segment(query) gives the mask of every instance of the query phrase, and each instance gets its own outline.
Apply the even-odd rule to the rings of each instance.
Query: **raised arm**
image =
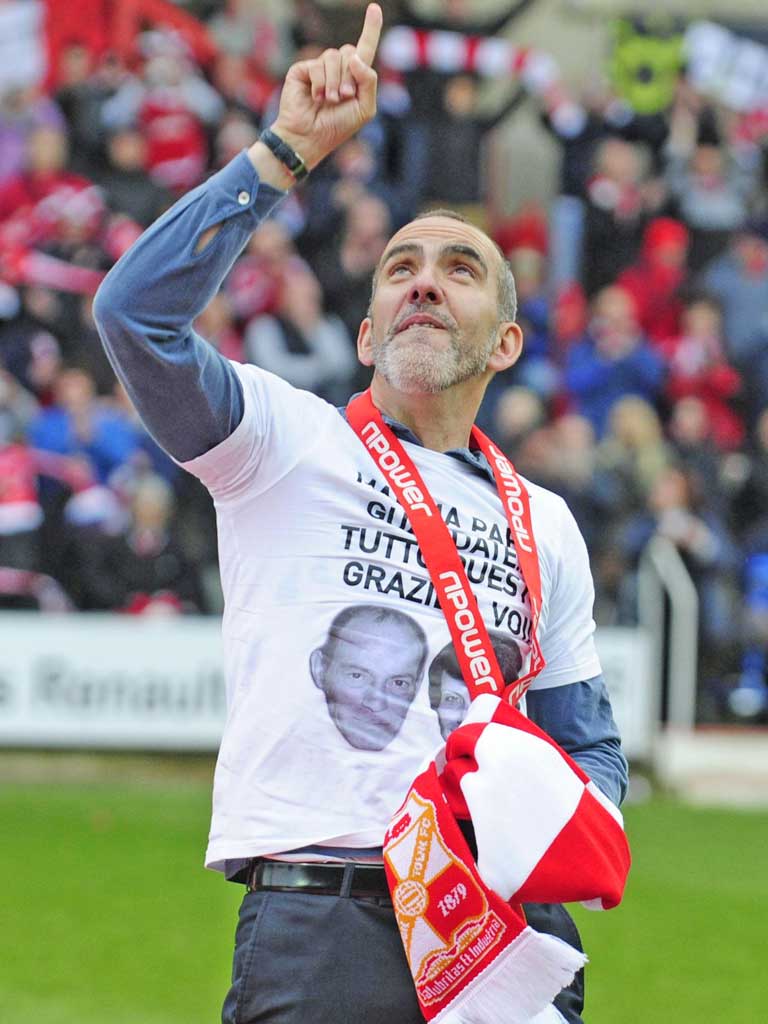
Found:
[[[188,461],[206,452],[229,436],[243,417],[243,396],[239,380],[231,364],[193,330],[192,322],[208,304],[254,230],[296,180],[286,164],[261,140],[202,185],[184,196],[149,229],[110,271],[95,297],[94,314],[101,338],[114,368],[152,435],[176,460]],[[383,19],[378,4],[369,4],[359,43],[324,52],[318,59],[293,64],[286,77],[273,133],[301,157],[308,171],[373,117],[376,109],[376,75],[372,68]]]

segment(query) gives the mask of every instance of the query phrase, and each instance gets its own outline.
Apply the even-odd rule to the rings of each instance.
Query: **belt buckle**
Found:
[[[249,892],[257,891],[261,888],[262,876],[262,869],[266,861],[261,858],[254,858],[249,866],[247,876],[247,888]]]

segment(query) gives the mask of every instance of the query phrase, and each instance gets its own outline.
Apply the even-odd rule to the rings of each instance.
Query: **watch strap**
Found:
[[[302,157],[279,136],[269,129],[265,129],[260,135],[260,139],[280,162],[284,164],[296,181],[300,181],[308,175],[308,169]]]

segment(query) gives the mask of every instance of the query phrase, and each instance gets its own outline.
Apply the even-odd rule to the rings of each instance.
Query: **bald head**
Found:
[[[440,208],[420,214],[396,233],[386,247],[373,275],[369,316],[381,270],[393,253],[397,253],[399,244],[419,244],[412,241],[402,243],[401,236],[411,239],[422,224],[427,229],[427,221],[442,221],[455,222],[461,226],[460,235],[467,237],[456,244],[465,246],[465,253],[469,255],[473,250],[478,261],[483,264],[487,273],[496,276],[498,291],[498,322],[515,322],[517,310],[517,299],[515,282],[511,267],[500,247],[483,231],[459,213],[445,208]]]

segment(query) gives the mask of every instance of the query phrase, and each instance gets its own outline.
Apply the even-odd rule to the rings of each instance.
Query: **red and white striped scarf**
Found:
[[[520,905],[524,902],[581,902],[593,909],[609,909],[620,902],[631,859],[620,812],[551,738],[512,706],[487,693],[475,699],[463,724],[451,734],[441,754],[415,780],[385,837],[385,866],[401,936],[425,1019],[446,1024],[516,1024],[559,1019],[546,1008],[587,959],[566,943],[528,927]],[[476,864],[457,822],[471,819],[479,852]]]
[[[419,29],[398,25],[387,31],[382,38],[379,54],[382,67],[400,75],[424,68],[444,74],[474,73],[483,77],[519,80],[526,90],[540,99],[560,130],[567,134],[575,134],[581,130],[586,118],[585,109],[570,97],[556,60],[550,53],[526,46],[519,46],[504,36],[475,36],[453,31]]]

